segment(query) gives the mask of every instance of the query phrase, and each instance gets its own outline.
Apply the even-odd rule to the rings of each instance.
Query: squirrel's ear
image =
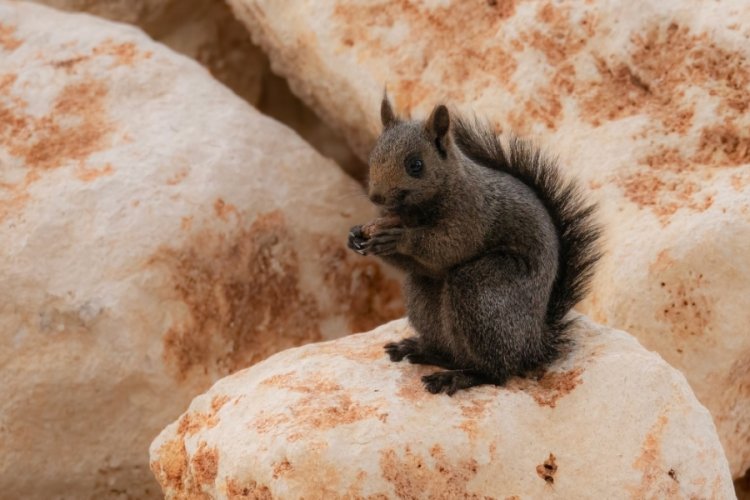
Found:
[[[388,98],[387,92],[384,92],[383,98],[381,104],[381,121],[384,128],[388,128],[393,125],[398,121],[396,117],[390,102]]]
[[[430,115],[426,123],[427,130],[433,135],[435,143],[439,153],[444,157],[446,156],[445,145],[445,141],[450,125],[450,119],[449,112],[446,106],[441,104],[441,105],[436,106]]]

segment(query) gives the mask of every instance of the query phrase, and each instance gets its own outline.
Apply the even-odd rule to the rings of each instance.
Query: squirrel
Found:
[[[436,366],[444,369],[421,378],[428,392],[452,394],[482,384],[503,385],[510,377],[533,374],[558,358],[568,342],[573,320],[566,317],[571,308],[585,296],[597,261],[601,255],[598,245],[601,230],[595,220],[596,205],[587,203],[575,181],[564,181],[557,164],[528,142],[511,136],[507,149],[489,125],[451,113],[445,105],[437,105],[425,121],[405,120],[396,116],[386,93],[381,104],[382,131],[369,157],[368,197],[380,210],[380,217],[370,223],[350,229],[348,247],[362,255],[374,255],[406,272],[404,287],[408,320],[418,335],[384,345],[389,359]]]

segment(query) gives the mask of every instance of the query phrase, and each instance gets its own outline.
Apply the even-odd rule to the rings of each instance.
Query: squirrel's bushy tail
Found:
[[[559,260],[558,271],[552,290],[547,312],[547,325],[552,335],[552,342],[559,345],[566,341],[566,333],[572,322],[564,317],[586,295],[596,262],[602,256],[597,243],[602,232],[594,219],[595,205],[586,202],[578,185],[574,182],[564,180],[555,161],[544,156],[541,151],[525,141],[511,136],[507,154],[498,136],[488,124],[482,124],[475,120],[472,123],[458,116],[453,122],[453,133],[457,146],[469,159],[485,167],[501,171],[518,178],[533,190],[546,208],[557,230],[559,241]]]

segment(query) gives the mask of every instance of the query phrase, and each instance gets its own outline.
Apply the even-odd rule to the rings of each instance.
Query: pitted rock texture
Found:
[[[627,330],[685,374],[700,399],[713,413],[735,476],[750,468],[750,266],[746,265],[750,241],[750,5],[745,0],[661,2],[622,2],[613,0],[534,2],[520,0],[474,1],[331,0],[303,4],[282,0],[230,0],[232,7],[292,86],[324,119],[343,133],[364,158],[380,130],[378,108],[385,84],[401,115],[424,117],[437,102],[446,101],[462,111],[488,117],[500,132],[514,131],[534,139],[559,157],[566,170],[580,179],[601,206],[601,218],[606,228],[606,256],[599,268],[589,300],[580,307],[596,321]]]
[[[584,318],[574,332],[575,348],[536,379],[512,379],[506,387],[484,386],[450,396],[428,394],[419,379],[437,368],[390,362],[383,352],[383,344],[413,334],[405,320],[394,321],[371,332],[284,351],[252,367],[225,378],[194,400],[187,411],[158,436],[151,446],[151,467],[167,498],[383,498],[733,498],[733,486],[727,462],[708,411],[698,402],[683,376],[624,332],[604,328]]]
[[[196,395],[218,379],[284,348],[371,328],[403,314],[398,277],[375,261],[355,255],[344,247],[348,227],[373,217],[370,204],[359,193],[359,186],[287,128],[263,116],[211,78],[197,63],[176,54],[130,27],[82,15],[65,14],[33,4],[0,2],[0,349],[0,496],[10,498],[104,498],[122,495],[137,499],[158,494],[145,453],[150,441]]]

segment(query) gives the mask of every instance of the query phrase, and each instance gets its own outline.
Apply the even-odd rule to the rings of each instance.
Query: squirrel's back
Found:
[[[556,275],[553,283],[547,308],[545,322],[550,333],[549,339],[558,345],[564,343],[570,322],[565,319],[567,313],[586,295],[600,252],[597,244],[601,230],[594,220],[595,206],[585,202],[580,189],[573,181],[565,181],[555,161],[546,157],[529,143],[512,137],[507,150],[489,125],[458,118],[453,121],[453,134],[458,148],[468,159],[482,167],[502,172],[520,181],[534,193],[548,213],[556,232],[558,241]]]

